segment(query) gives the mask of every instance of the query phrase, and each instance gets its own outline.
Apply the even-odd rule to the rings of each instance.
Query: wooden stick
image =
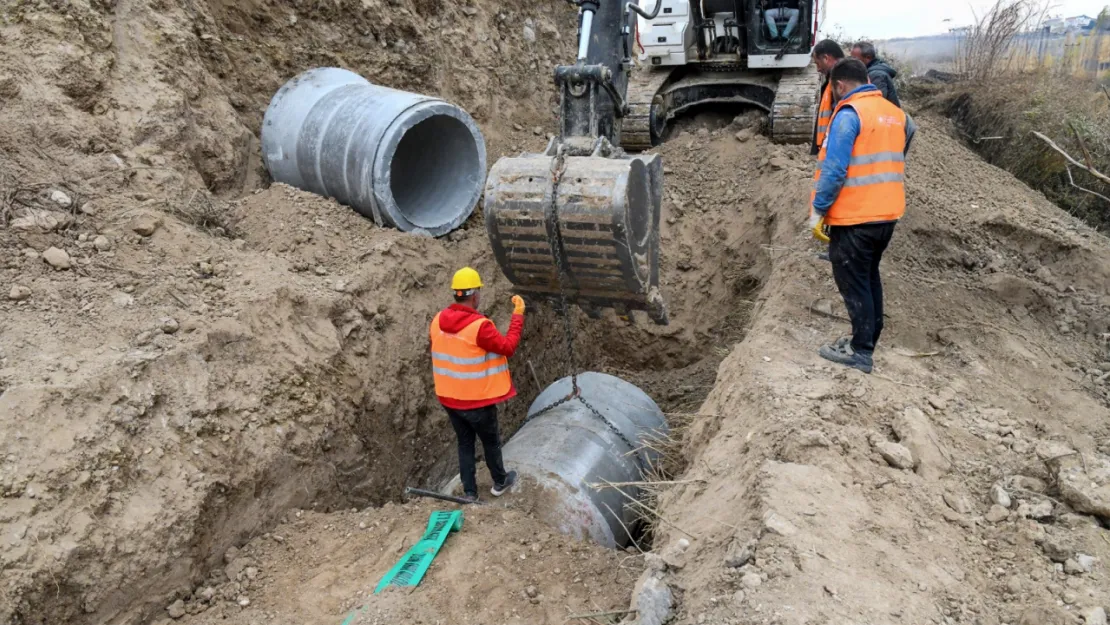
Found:
[[[1054,150],[1063,156],[1069,162],[1073,165],[1078,167],[1086,171],[1100,180],[1105,183],[1110,184],[1110,177],[1080,162],[1075,159],[1045,135],[1033,130],[1032,134],[1046,143]]]
[[[567,621],[578,619],[591,619],[599,617],[616,616],[622,616],[638,612],[639,610],[631,609],[629,610],[620,610],[604,612],[600,612],[585,614],[570,615],[567,617]]]
[[[920,385],[904,382],[878,374],[873,374],[873,377],[880,379],[903,386],[911,388],[925,389],[928,387]]]
[[[1066,169],[1068,176],[1070,185],[1075,188],[1086,193],[1096,196],[1110,203],[1110,197],[1105,196],[1094,191],[1083,187],[1079,185],[1075,182],[1069,165],[1067,165]]]
[[[543,388],[540,383],[534,367],[532,361],[528,358],[527,364],[532,377],[533,381],[536,386],[536,388],[542,390]]]

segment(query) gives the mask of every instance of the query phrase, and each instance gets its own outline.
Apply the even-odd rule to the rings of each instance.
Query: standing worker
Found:
[[[863,62],[867,68],[869,80],[874,85],[879,88],[884,98],[900,108],[901,105],[894,82],[897,72],[890,65],[876,57],[876,48],[871,42],[859,42],[854,45],[851,51],[851,56]]]
[[[506,471],[503,464],[497,410],[497,405],[517,395],[508,366],[508,359],[517,350],[523,329],[525,305],[521,296],[513,296],[514,309],[508,333],[503,336],[489,319],[477,311],[482,283],[478,272],[468,266],[454,273],[451,286],[456,302],[437,314],[431,322],[430,332],[433,375],[437,397],[446,410],[457,436],[460,476],[466,498],[478,501],[476,478],[475,440],[480,438],[484,451],[485,461],[493,482],[492,495],[499,498],[518,480],[516,471]]]
[[[884,99],[880,90],[868,82],[867,68],[858,59],[844,59],[830,71],[829,84],[838,103],[834,111],[827,140],[818,157],[814,196],[809,226],[816,238],[829,240],[829,254],[837,287],[844,300],[852,325],[852,339],[842,339],[820,348],[819,355],[825,359],[870,373],[873,367],[873,353],[883,328],[883,293],[879,268],[882,256],[891,239],[897,222],[904,214],[906,201],[904,183],[905,154],[915,131],[914,123],[901,109]]]
[[[842,48],[835,40],[827,39],[818,43],[814,48],[812,55],[816,67],[823,78],[817,120],[816,118],[811,154],[816,156],[824,143],[828,130],[828,125],[831,119],[835,103],[829,81],[829,73],[836,64],[846,57]]]

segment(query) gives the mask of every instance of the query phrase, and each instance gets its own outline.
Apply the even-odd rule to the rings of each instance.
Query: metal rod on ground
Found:
[[[462,498],[417,488],[406,487],[404,491],[406,495],[430,498],[455,503],[462,505],[468,505],[477,504],[480,502]]]

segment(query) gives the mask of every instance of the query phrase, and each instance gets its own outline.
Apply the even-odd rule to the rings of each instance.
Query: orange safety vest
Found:
[[[446,333],[439,327],[440,312],[431,322],[430,331],[432,364],[436,396],[463,401],[493,400],[505,396],[512,389],[512,381],[506,357],[486,351],[477,345],[478,332],[483,323],[490,322],[485,318],[477,319],[455,334]]]
[[[880,90],[858,92],[839,102],[833,113],[833,118],[843,107],[852,107],[860,119],[860,133],[854,144],[844,185],[826,216],[825,223],[831,226],[845,226],[899,220],[905,213],[904,160],[906,116],[902,110],[885,99]],[[823,144],[818,156],[818,164],[814,179],[814,194],[828,148]]]
[[[832,84],[826,84],[823,90],[818,112],[815,143],[818,149],[823,148],[826,139],[834,109]]]

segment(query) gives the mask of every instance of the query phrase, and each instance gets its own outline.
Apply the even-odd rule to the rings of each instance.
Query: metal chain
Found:
[[[559,290],[559,314],[563,317],[565,332],[565,342],[572,387],[571,392],[566,396],[543,408],[527,418],[526,422],[545,414],[564,404],[576,399],[604,424],[629,448],[629,452],[634,454],[639,469],[643,472],[645,465],[643,456],[638,447],[623,434],[620,429],[584,398],[578,383],[578,370],[574,340],[574,327],[564,282],[565,270],[563,263],[563,243],[557,203],[558,187],[565,172],[565,156],[561,147],[552,162],[552,189],[550,218],[553,222],[552,228],[554,243],[552,251],[556,265]]]

